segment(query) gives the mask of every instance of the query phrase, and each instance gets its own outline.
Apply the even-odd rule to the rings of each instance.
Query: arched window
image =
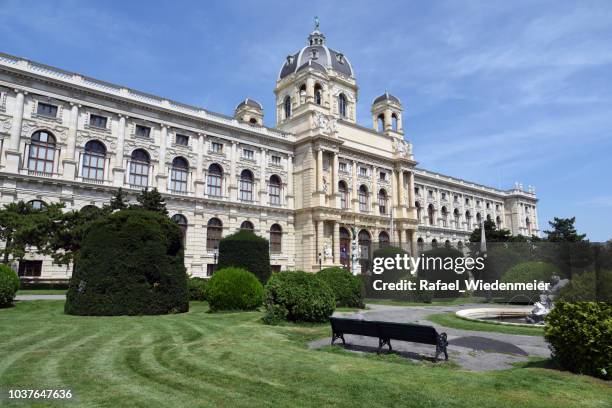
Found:
[[[273,224],[270,229],[270,252],[276,254],[281,253],[282,249],[282,230],[281,226],[277,224]]]
[[[95,180],[100,181],[104,180],[104,171],[106,151],[104,144],[96,140],[91,140],[85,144],[83,158],[81,175],[83,179]]]
[[[384,124],[385,126],[384,116],[385,115],[381,114],[377,117],[377,131],[382,133],[383,131],[384,133]]]
[[[242,170],[240,178],[240,192],[239,198],[243,201],[253,201],[253,183],[254,179],[252,171],[247,170]]]
[[[380,248],[388,247],[390,244],[390,238],[388,233],[384,231],[380,231],[378,239]]]
[[[456,230],[457,229],[459,229],[460,223],[460,214],[458,209],[454,209],[453,213],[454,217],[454,222]]]
[[[365,185],[361,185],[359,189],[358,196],[359,206],[359,210],[362,212],[368,212],[368,190],[366,186]]]
[[[447,227],[448,212],[446,207],[444,205],[441,210],[442,220],[442,225],[443,227]]]
[[[27,203],[32,209],[37,210],[42,210],[45,206],[46,208],[46,203],[40,200],[32,200]]]
[[[416,200],[415,205],[417,212],[417,220],[420,224],[421,221],[422,215],[422,208],[420,204],[421,203],[417,201]]]
[[[174,192],[187,192],[187,187],[188,171],[189,165],[186,159],[182,157],[177,157],[173,159],[170,178],[170,190]]]
[[[365,230],[361,230],[358,234],[358,241],[361,251],[361,258],[366,260],[369,259],[370,248],[371,246],[371,237],[368,231],[364,229]],[[365,269],[362,269],[362,273],[365,272]]]
[[[222,185],[223,171],[220,165],[214,163],[209,166],[208,170],[207,179],[207,193],[209,196],[220,197],[222,196]]]
[[[56,147],[56,139],[50,132],[44,131],[37,131],[32,135],[28,158],[28,170],[43,173],[51,174],[54,170],[54,163]]]
[[[431,225],[435,225],[435,210],[433,204],[429,204],[428,208],[428,212],[429,224]]]
[[[211,218],[207,224],[207,241],[206,248],[208,252],[218,249],[220,241],[222,237],[222,222],[217,218]]]
[[[480,213],[478,213],[477,212],[476,217],[477,226],[480,227],[482,219],[482,217]]]
[[[315,102],[317,105],[321,105],[322,103],[322,89],[321,85],[317,83],[314,88],[314,98]]]
[[[487,214],[486,216],[486,220],[489,221],[493,220],[492,219],[490,214]]]
[[[451,242],[450,240],[446,240],[445,242],[445,246],[446,248],[450,248],[451,246]]]
[[[185,246],[187,229],[188,225],[186,217],[181,214],[176,214],[171,217],[171,219],[176,223],[177,223],[182,233],[182,240],[183,246]]]
[[[466,211],[465,216],[467,228],[468,230],[472,228],[471,215],[470,211]]]
[[[338,97],[338,99],[339,113],[342,118],[346,118],[347,116],[347,100],[345,95],[341,93]]]
[[[498,216],[496,218],[496,226],[497,228],[501,228],[501,218],[502,217]]]
[[[424,247],[424,242],[423,238],[419,237],[417,240],[417,246],[419,251],[423,251]]]
[[[458,250],[462,251],[463,249],[463,241],[458,241],[457,246]]]
[[[284,100],[284,111],[285,119],[287,119],[291,117],[291,100],[289,96],[286,96]]]
[[[392,130],[396,132],[398,131],[398,118],[396,114],[394,112],[391,117],[392,121]]]
[[[432,244],[432,248],[436,248],[438,247],[438,243],[436,239],[432,239],[431,244]]]
[[[349,268],[350,264],[350,258],[349,258],[351,243],[351,236],[348,230],[343,227],[339,227],[340,261],[344,268]]]
[[[525,221],[527,231],[528,235],[531,235],[531,223],[529,218],[527,217]]]
[[[137,149],[132,152],[130,164],[129,185],[136,187],[147,187],[148,185],[149,170],[150,164],[150,156],[145,150],[141,149]]]
[[[240,226],[240,230],[245,230],[249,231],[254,232],[254,226],[252,222],[248,221],[243,221]]]
[[[338,187],[340,195],[340,199],[341,209],[348,209],[349,207],[348,202],[349,204],[348,189],[346,182],[341,180],[338,184]]]
[[[381,189],[378,194],[378,200],[379,210],[380,214],[386,214],[387,206],[387,194],[385,190]]]
[[[281,181],[278,175],[271,175],[269,182],[269,197],[270,205],[281,205]]]

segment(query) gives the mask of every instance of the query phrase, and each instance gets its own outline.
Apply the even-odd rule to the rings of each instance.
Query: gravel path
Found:
[[[63,295],[17,295],[14,300],[21,301],[42,300],[65,300],[67,296]]]
[[[542,336],[513,335],[501,333],[463,330],[445,327],[430,322],[425,319],[427,315],[435,313],[452,312],[468,308],[482,308],[488,306],[480,304],[472,304],[448,306],[390,306],[369,304],[369,310],[356,313],[336,313],[337,316],[360,318],[367,320],[376,320],[398,322],[410,322],[434,326],[439,332],[447,332],[449,343],[449,360],[459,364],[462,368],[474,371],[484,371],[510,368],[516,362],[526,361],[531,357],[550,357],[550,349]],[[392,341],[393,348],[401,355],[414,360],[431,359],[435,353],[435,346],[397,341]],[[347,342],[347,349],[360,352],[375,352],[378,345],[378,338],[348,335],[344,337]],[[318,348],[330,344],[331,338],[326,338],[309,343],[310,348]]]

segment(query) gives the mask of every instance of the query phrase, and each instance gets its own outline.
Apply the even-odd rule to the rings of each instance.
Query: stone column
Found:
[[[261,149],[260,166],[260,205],[266,205],[267,190],[266,189],[266,173],[265,168],[266,170],[267,150],[265,149]]]
[[[378,171],[376,166],[372,166],[372,173],[371,177],[372,183],[371,206],[373,214],[379,215],[378,199],[378,190],[377,171]]]
[[[293,155],[289,155],[287,159],[288,163],[288,168],[287,175],[288,173],[287,186],[287,199],[286,203],[289,208],[294,208],[294,204],[293,177]]]
[[[384,111],[384,131],[388,131],[392,130],[392,113],[390,109],[388,108],[387,107]]]
[[[323,150],[319,149],[317,152],[317,192],[322,192],[323,190]]]
[[[416,213],[415,204],[416,200],[415,193],[414,171],[410,171],[409,175],[408,194],[408,206],[410,213],[409,212],[410,217],[415,218],[416,218]]]
[[[166,153],[167,147],[168,127],[162,123],[160,132],[159,155],[159,160],[157,172],[157,187],[160,192],[166,192],[168,188],[167,182],[168,176],[166,169]]]
[[[336,265],[340,263],[340,246],[339,229],[339,225],[336,221],[333,224],[333,262]]]
[[[124,177],[126,170],[123,163],[124,153],[125,136],[126,124],[126,116],[120,114],[117,127],[117,145],[115,157],[115,161],[113,171],[113,185],[117,187],[123,186],[124,182]]]
[[[332,190],[334,206],[336,208],[340,208],[340,203],[338,191],[339,175],[339,164],[338,153],[334,152],[333,154],[332,175]]]
[[[352,167],[352,193],[351,195],[353,211],[357,212],[359,211],[358,204],[357,172],[357,162],[353,160]]]
[[[314,81],[311,77],[306,80],[306,101],[309,102],[314,102]]]
[[[317,265],[318,267],[319,263],[319,254],[323,255],[324,231],[324,221],[318,219],[317,224],[317,238],[316,253],[315,257]]]
[[[232,201],[237,201],[238,197],[237,192],[236,165],[237,155],[237,142],[232,141],[230,156],[230,163],[229,186],[229,199]]]
[[[204,134],[198,134],[194,139],[194,147],[196,154],[196,170],[194,183],[195,187],[195,192],[196,196],[200,197],[204,196],[204,192],[205,182],[203,174],[203,152],[205,144],[205,138]]]
[[[71,109],[69,126],[66,151],[63,157],[62,163],[63,167],[63,176],[68,180],[74,180],[77,174],[76,149],[77,133],[78,127],[79,105],[71,102]]]
[[[26,92],[19,90],[15,90],[16,94],[16,98],[12,124],[8,148],[6,151],[7,162],[6,163],[6,170],[17,174],[19,171],[20,158],[21,156],[19,151],[24,108],[24,101]]]

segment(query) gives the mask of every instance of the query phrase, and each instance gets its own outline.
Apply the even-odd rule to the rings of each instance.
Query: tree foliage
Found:
[[[136,197],[138,204],[130,205],[131,208],[143,209],[143,210],[156,212],[161,214],[167,216],[168,214],[165,201],[157,189],[156,187],[151,190],[145,189]]]
[[[575,217],[569,218],[562,218],[554,217],[553,221],[548,221],[551,229],[544,232],[547,234],[547,240],[550,242],[581,242],[585,240],[587,234],[578,234],[574,224],[576,219]]]

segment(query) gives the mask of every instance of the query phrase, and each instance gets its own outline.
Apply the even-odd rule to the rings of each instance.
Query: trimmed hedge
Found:
[[[455,265],[457,258],[464,258],[464,254],[460,250],[444,246],[429,250],[424,252],[421,261],[421,266],[416,274],[420,279],[424,279],[430,282],[435,282],[439,280],[445,283],[452,283],[459,280],[461,286],[459,289],[465,290],[464,284],[464,280],[468,279],[469,275],[467,270],[460,274],[451,269],[444,268],[444,265],[450,258]],[[438,291],[427,291],[435,298],[457,298],[460,294],[459,290],[442,290]]]
[[[18,276],[13,269],[8,266],[4,264],[0,264],[0,307],[7,307],[11,306],[13,302],[20,285],[20,281]]]
[[[130,209],[116,212],[93,223],[83,238],[80,252],[70,284],[65,305],[65,313],[77,315],[150,315],[183,312],[189,311],[189,297],[187,287],[187,277],[183,260],[182,234],[180,228],[166,216],[149,211]]]
[[[530,261],[520,263],[512,267],[503,274],[500,281],[505,283],[514,282],[532,282],[533,280],[546,282],[550,282],[553,274],[560,275],[560,271],[555,265],[540,261]],[[510,291],[500,292],[505,296],[507,301],[511,301],[514,297],[517,300],[527,300],[527,298],[537,302],[540,291],[535,290],[533,291]]]
[[[208,279],[197,277],[190,277],[188,280],[189,301],[203,301],[207,299],[205,293],[208,282]]]
[[[573,276],[570,282],[560,290],[557,300],[561,300],[569,302],[594,301],[600,301],[612,303],[612,270],[605,270],[598,273],[594,271],[585,272],[581,274]]]
[[[264,291],[263,287],[254,274],[244,269],[229,267],[216,271],[210,280],[206,289],[206,296],[210,306],[210,311],[233,310],[253,310],[257,308],[263,303]]]
[[[326,322],[335,310],[335,298],[331,288],[315,274],[299,271],[283,271],[273,275],[266,286],[266,314],[263,319],[266,324],[274,324],[282,320],[310,322]]]
[[[231,267],[243,268],[254,274],[264,286],[270,277],[271,271],[269,249],[269,241],[256,235],[251,231],[245,230],[241,230],[222,239],[219,245],[219,256],[218,267],[219,269]]]
[[[321,279],[328,284],[328,285],[333,291],[336,303],[336,306],[352,307],[356,307],[360,308],[364,307],[363,296],[363,282],[361,277],[352,275],[348,270],[338,267],[324,268],[316,274]]]
[[[558,301],[546,318],[545,337],[550,345],[553,356],[563,368],[576,373],[592,375],[609,380],[612,379],[612,304],[604,302],[586,302],[570,303]]]

